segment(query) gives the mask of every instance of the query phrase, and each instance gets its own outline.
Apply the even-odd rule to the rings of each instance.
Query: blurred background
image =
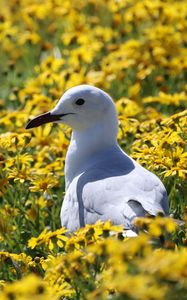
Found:
[[[5,300],[69,300],[185,300],[187,293],[187,235],[186,231],[187,213],[187,26],[187,0],[157,0],[0,0],[0,299]],[[159,176],[165,185],[169,196],[170,208],[170,216],[184,220],[179,228],[172,219],[163,217],[139,219],[136,224],[139,229],[139,237],[123,240],[122,228],[113,226],[110,222],[87,226],[72,236],[67,236],[60,224],[60,210],[64,195],[64,162],[72,130],[67,127],[57,124],[49,124],[26,131],[25,126],[28,120],[39,114],[50,110],[67,89],[81,83],[94,85],[108,92],[114,99],[119,116],[119,128],[118,139],[122,148],[142,165]],[[109,234],[111,230],[114,235],[112,239]]]
[[[24,245],[27,238],[37,234],[46,226],[53,230],[60,227],[59,213],[64,193],[64,161],[71,133],[69,128],[59,125],[48,124],[30,131],[23,129],[29,119],[52,108],[64,91],[73,86],[84,83],[91,84],[103,89],[113,97],[119,114],[119,142],[125,151],[147,168],[157,174],[165,183],[170,199],[170,212],[174,217],[183,218],[187,194],[187,159],[186,146],[187,82],[187,1],[135,0],[72,0],[48,0],[44,2],[37,0],[0,0],[0,134],[0,164],[1,168],[0,181],[0,235],[5,246],[11,250],[15,245],[10,243],[10,236],[17,232],[17,244]]]

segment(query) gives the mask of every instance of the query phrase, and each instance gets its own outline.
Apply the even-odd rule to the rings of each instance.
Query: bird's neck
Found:
[[[105,158],[109,152],[114,151],[118,148],[117,139],[118,122],[116,117],[112,122],[107,122],[107,120],[103,120],[92,127],[84,130],[78,131],[73,131],[70,144],[68,150],[66,157],[65,166],[66,190],[74,178],[85,171],[94,164]]]

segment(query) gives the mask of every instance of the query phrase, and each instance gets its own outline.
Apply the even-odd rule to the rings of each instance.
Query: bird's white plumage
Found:
[[[117,143],[117,114],[112,99],[104,92],[94,87],[83,85],[74,88],[67,92],[62,98],[59,104],[57,113],[67,111],[66,104],[67,98],[70,102],[80,98],[85,99],[85,106],[80,111],[75,107],[73,111],[77,112],[78,116],[71,114],[71,120],[61,120],[70,125],[73,129],[72,137],[66,159],[65,176],[66,174],[66,194],[62,205],[61,214],[61,225],[67,227],[71,232],[86,224],[91,224],[100,219],[105,221],[110,219],[115,224],[123,224],[126,229],[132,228],[132,221],[137,216],[143,216],[147,212],[155,216],[160,211],[167,215],[168,213],[168,200],[166,191],[160,180],[152,173],[142,167],[120,149]],[[72,111],[69,107],[68,111]]]
[[[117,148],[105,158],[97,163],[89,167],[86,171],[75,177],[67,190],[65,198],[62,206],[61,215],[62,226],[69,228],[69,230],[74,231],[81,226],[95,223],[98,219],[105,221],[110,219],[115,224],[124,224],[124,229],[131,229],[133,226],[132,221],[137,216],[144,216],[146,212],[155,215],[159,212],[168,213],[167,195],[164,187],[159,179],[153,174],[143,168],[125,154],[118,148]]]
[[[147,212],[155,216],[161,210],[166,216],[168,213],[168,199],[166,191],[161,181],[152,173],[143,168],[125,153],[122,151],[117,142],[118,121],[115,106],[110,96],[103,91],[95,87],[87,85],[80,85],[69,90],[65,93],[52,111],[36,118],[27,125],[27,129],[49,122],[49,120],[55,121],[69,125],[73,130],[70,143],[66,157],[65,166],[66,194],[62,204],[61,215],[61,225],[67,227],[71,232],[86,224],[92,224],[99,220],[110,220],[115,224],[123,224],[125,229],[129,229],[133,228],[132,222],[135,217],[142,216]],[[83,99],[78,102],[83,104],[77,104],[78,99]]]

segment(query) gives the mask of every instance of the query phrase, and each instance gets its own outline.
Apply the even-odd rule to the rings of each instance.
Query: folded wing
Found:
[[[138,216],[144,216],[146,212],[152,215],[156,215],[159,211],[166,215],[168,214],[168,200],[166,191],[160,180],[153,174],[136,164],[135,167],[128,172],[123,173],[123,171],[120,172],[118,167],[118,175],[115,175],[115,172],[111,172],[108,168],[96,166],[80,176],[77,183],[77,196],[81,214],[81,226],[83,226],[87,223],[94,223],[99,219],[105,221],[110,219],[115,224],[124,224],[124,228],[131,228],[133,219]]]

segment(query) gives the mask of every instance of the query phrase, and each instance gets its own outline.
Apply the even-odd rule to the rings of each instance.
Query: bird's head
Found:
[[[100,89],[89,85],[80,85],[70,89],[65,92],[57,104],[52,110],[48,112],[38,116],[33,119],[26,124],[26,129],[28,129],[42,125],[51,122],[61,123],[69,125],[72,129],[77,130],[81,130],[86,129],[93,126],[98,123],[108,115],[111,118],[117,118],[114,104],[110,96],[106,93]]]

